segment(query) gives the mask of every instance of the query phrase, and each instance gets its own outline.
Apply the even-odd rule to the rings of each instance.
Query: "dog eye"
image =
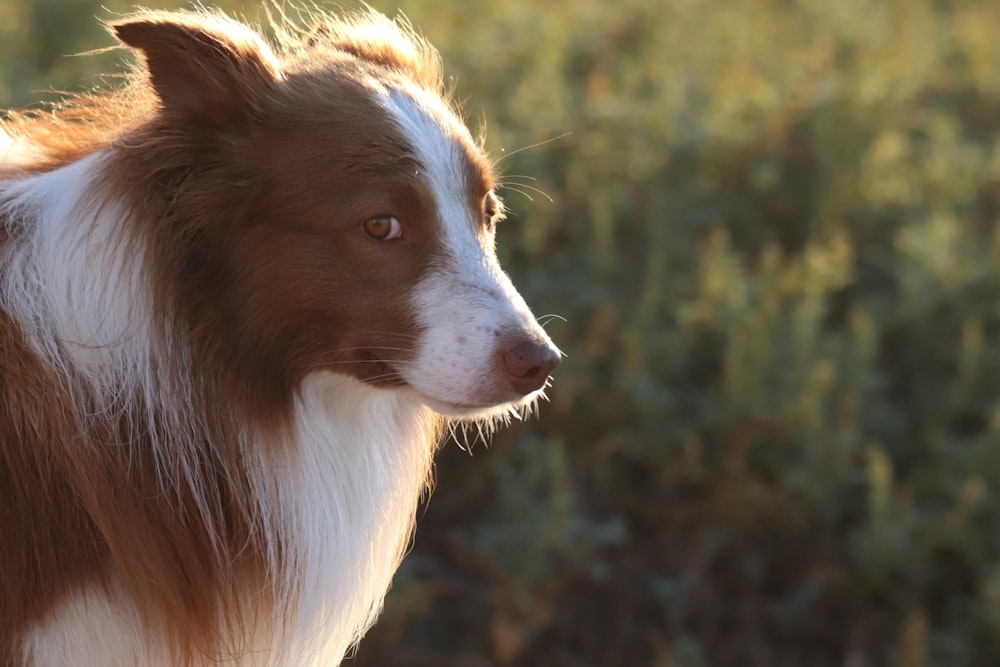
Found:
[[[364,224],[364,229],[367,234],[373,238],[380,240],[392,240],[401,237],[402,233],[402,228],[398,219],[394,216],[377,216],[368,220]]]

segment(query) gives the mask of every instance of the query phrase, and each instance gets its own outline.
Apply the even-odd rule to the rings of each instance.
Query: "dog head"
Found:
[[[166,211],[153,230],[162,280],[203,353],[236,372],[260,402],[293,387],[307,374],[325,371],[349,375],[369,385],[407,393],[444,415],[481,418],[529,403],[543,390],[561,356],[499,265],[494,248],[496,225],[504,216],[492,166],[445,96],[436,52],[406,29],[373,13],[286,38],[274,49],[252,31],[225,19],[185,21],[182,15],[153,13],[111,26],[120,40],[141,52],[150,90],[159,99],[157,117],[121,143],[149,184],[141,205]]]

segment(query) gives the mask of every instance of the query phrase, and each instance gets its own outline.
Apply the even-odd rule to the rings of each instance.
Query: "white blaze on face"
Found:
[[[549,367],[558,363],[558,352],[500,266],[492,248],[484,246],[482,211],[472,209],[464,152],[472,142],[467,129],[436,98],[416,92],[393,92],[389,95],[389,106],[427,172],[423,175],[433,192],[442,242],[441,259],[412,290],[412,303],[423,332],[413,361],[400,370],[406,382],[418,392],[421,399],[437,411],[454,416],[486,416],[491,408],[530,403],[538,394]],[[504,361],[506,351],[520,344],[545,353],[554,363],[543,364],[537,388],[530,382],[513,380]]]

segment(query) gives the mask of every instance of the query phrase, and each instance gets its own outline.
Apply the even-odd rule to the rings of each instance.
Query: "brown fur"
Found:
[[[99,537],[98,529],[82,507],[78,496],[69,491],[75,474],[65,457],[65,451],[79,443],[77,424],[69,409],[70,401],[66,390],[29,347],[17,327],[4,311],[0,309],[0,444],[0,522],[4,535],[0,558],[0,665],[15,665],[20,654],[19,636],[27,626],[40,620],[51,601],[66,595],[77,582],[88,582],[101,576],[102,562],[108,558],[107,547]]]
[[[46,367],[7,313],[0,309],[0,520],[5,535],[0,553],[0,664],[16,664],[22,634],[74,590],[118,577],[147,622],[177,643],[179,664],[215,647],[224,617],[234,626],[255,622],[243,591],[264,587],[263,544],[250,498],[249,475],[233,434],[244,415],[253,415],[255,428],[277,433],[286,428],[296,387],[306,373],[326,368],[375,383],[398,381],[380,374],[406,363],[417,325],[404,306],[407,288],[434,260],[436,212],[406,141],[362,93],[371,76],[443,94],[437,54],[412,34],[404,42],[369,17],[354,24],[327,21],[308,31],[278,30],[281,42],[273,52],[259,37],[207,16],[147,13],[111,26],[120,40],[142,52],[145,63],[119,92],[77,96],[51,114],[12,113],[0,129],[38,153],[32,163],[13,165],[17,171],[49,171],[101,148],[115,156],[102,188],[127,196],[128,223],[149,268],[159,334],[166,344],[188,347],[199,378],[193,397],[205,414],[190,416],[204,427],[202,447],[164,460],[154,455],[150,433],[170,441],[172,424],[152,406],[133,403],[126,413],[107,411],[107,397],[83,395]],[[390,249],[361,233],[361,221],[396,211],[408,211],[406,239]],[[470,206],[481,207],[493,183],[489,166],[476,147],[468,147]],[[166,465],[169,487],[160,479]]]

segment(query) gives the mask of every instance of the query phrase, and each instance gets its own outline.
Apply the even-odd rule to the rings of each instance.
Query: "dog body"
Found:
[[[201,13],[142,13],[111,26],[118,39],[142,53],[142,65],[122,90],[77,98],[52,115],[12,114],[0,127],[0,577],[0,665],[336,665],[374,620],[408,540],[442,426],[450,419],[501,419],[534,403],[560,356],[495,260],[494,225],[502,217],[492,167],[444,97],[436,53],[408,30],[373,13],[346,20],[322,19],[309,31],[279,26],[277,46],[223,16]]]

